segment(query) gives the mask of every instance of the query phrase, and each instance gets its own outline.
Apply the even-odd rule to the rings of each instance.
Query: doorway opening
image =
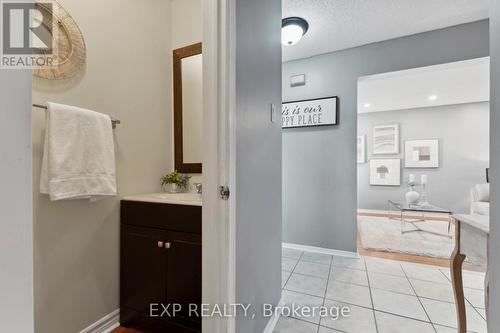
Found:
[[[358,81],[358,127],[357,146],[358,180],[357,184],[359,249],[360,253],[439,264],[446,267],[455,245],[452,215],[474,213],[488,215],[490,202],[478,200],[476,193],[481,190],[488,191],[487,171],[489,167],[489,58],[476,59],[362,77]]]

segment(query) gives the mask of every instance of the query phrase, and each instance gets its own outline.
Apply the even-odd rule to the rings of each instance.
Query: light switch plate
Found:
[[[275,123],[276,121],[277,116],[276,113],[276,106],[273,104],[271,104],[271,110],[270,108],[271,114],[271,122]]]
[[[298,74],[300,75],[296,75],[290,76],[290,87],[294,87],[303,86],[306,84],[306,78],[305,74]]]

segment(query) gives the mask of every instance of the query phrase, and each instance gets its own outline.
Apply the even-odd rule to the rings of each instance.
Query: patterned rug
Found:
[[[448,235],[448,222],[436,221],[416,222],[419,228],[425,230],[444,235],[443,236],[420,231],[409,232],[401,235],[400,221],[391,219],[384,217],[362,216],[358,216],[358,229],[360,236],[362,247],[368,250],[409,254],[438,258],[449,259],[454,248],[454,237],[450,238],[445,235]],[[410,223],[406,223],[406,230],[416,230]],[[454,235],[454,226],[452,225],[449,235]]]

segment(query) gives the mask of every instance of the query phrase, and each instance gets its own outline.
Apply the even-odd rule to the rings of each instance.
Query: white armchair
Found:
[[[478,184],[474,186],[471,190],[471,202],[470,213],[473,214],[485,215],[489,215],[490,201],[490,188],[488,183],[484,184]]]

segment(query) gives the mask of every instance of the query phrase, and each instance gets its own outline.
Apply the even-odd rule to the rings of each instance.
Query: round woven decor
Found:
[[[54,63],[56,65],[49,68],[39,68],[33,69],[33,75],[41,78],[53,80],[64,79],[70,78],[76,74],[85,63],[86,57],[86,47],[84,39],[78,26],[71,16],[57,1],[53,1],[54,12],[52,15],[50,8],[43,3],[35,3],[35,7],[43,14],[43,26],[52,33],[52,18],[57,19],[58,30],[57,33],[57,54]]]

